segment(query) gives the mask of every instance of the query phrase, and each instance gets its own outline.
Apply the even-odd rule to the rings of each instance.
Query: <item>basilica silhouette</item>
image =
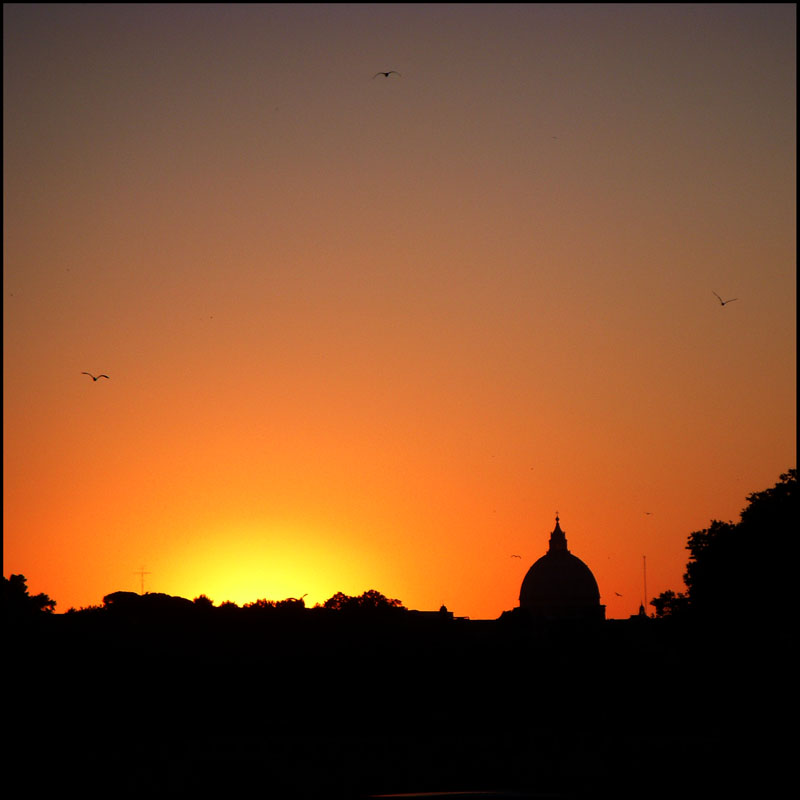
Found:
[[[531,566],[524,578],[520,589],[519,608],[532,619],[552,621],[559,620],[600,621],[605,620],[605,606],[600,604],[600,595],[597,582],[588,566],[568,550],[566,537],[560,526],[558,514],[556,516],[556,525],[550,536],[548,551]]]

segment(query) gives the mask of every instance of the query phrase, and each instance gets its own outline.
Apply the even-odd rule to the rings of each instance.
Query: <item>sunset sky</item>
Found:
[[[304,596],[307,605],[373,588],[415,610],[446,607],[461,617],[494,618],[516,606],[524,572],[545,552],[557,510],[571,551],[592,568],[611,619],[635,614],[642,599],[646,556],[648,597],[683,588],[687,536],[715,519],[737,521],[749,493],[771,487],[796,460],[796,5],[778,5],[31,5],[5,4],[4,18],[4,575],[23,573],[32,593],[45,592],[64,610],[98,604],[113,590],[148,591],[237,602]]]

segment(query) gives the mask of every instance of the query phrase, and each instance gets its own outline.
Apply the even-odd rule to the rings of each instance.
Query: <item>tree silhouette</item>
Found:
[[[305,609],[305,603],[303,598],[288,598],[276,602],[275,605],[276,609],[286,612],[286,611],[291,612],[301,611]]]
[[[686,548],[691,553],[684,578],[686,594],[675,594],[671,589],[651,601],[658,617],[690,613],[693,617],[735,620],[756,620],[777,622],[788,617],[793,607],[794,596],[794,563],[791,557],[798,523],[796,486],[797,482],[796,469],[791,469],[770,489],[749,494],[738,523],[712,520],[709,527],[689,534]]]
[[[274,609],[276,604],[275,601],[264,599],[257,599],[257,600],[244,604],[242,609],[262,611]]]
[[[201,594],[192,601],[197,608],[205,610],[209,610],[213,608],[213,602],[206,594]]]
[[[672,590],[668,590],[652,600],[650,604],[654,606],[657,618],[680,616],[685,613],[688,607],[688,596],[684,593],[676,593]]]
[[[129,611],[138,607],[139,594],[134,592],[126,591],[117,591],[103,597],[103,608],[116,611]]]
[[[691,533],[688,539],[687,548],[691,553],[684,577],[690,606],[694,612],[703,614],[712,613],[725,613],[726,605],[730,607],[740,595],[742,579],[746,573],[747,548],[741,528],[733,523],[713,520],[708,528]]]
[[[56,602],[43,593],[33,596],[29,595],[25,576],[21,574],[12,574],[9,578],[3,577],[3,601],[4,613],[7,620],[20,620],[34,618],[44,613],[50,614],[55,610]]]
[[[87,606],[81,606],[80,608],[70,607],[65,613],[69,615],[79,614],[86,615],[96,613],[102,611],[104,607],[101,605],[91,604]]]
[[[348,596],[340,591],[324,602],[323,607],[332,610],[349,612],[358,611],[382,611],[398,609],[404,609],[400,600],[388,598],[376,590],[369,590],[358,596]]]

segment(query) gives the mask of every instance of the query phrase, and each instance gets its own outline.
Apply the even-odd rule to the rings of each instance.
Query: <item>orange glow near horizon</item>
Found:
[[[516,605],[524,572],[545,552],[557,509],[571,551],[592,568],[610,619],[634,615],[644,599],[644,556],[649,597],[683,588],[687,536],[715,519],[737,520],[749,493],[771,487],[796,461],[796,119],[795,6],[576,6],[564,5],[302,6],[4,6],[4,574],[24,573],[31,592],[52,596],[59,611],[98,604],[112,591],[139,591],[142,566],[147,591],[241,603],[304,596],[307,605],[373,588],[415,610],[447,607],[457,615],[492,619]],[[396,81],[370,79],[383,68],[401,72]],[[81,371],[106,372],[111,379],[94,382]],[[738,300],[721,308],[713,292]]]

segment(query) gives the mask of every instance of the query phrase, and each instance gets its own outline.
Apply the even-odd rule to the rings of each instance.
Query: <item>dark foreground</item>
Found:
[[[315,620],[307,613],[287,625],[261,621],[230,625],[214,620],[186,625],[172,620],[116,621],[81,615],[58,615],[39,625],[6,628],[4,786],[26,797],[79,797],[362,798],[388,793],[492,791],[499,796],[574,798],[773,797],[772,788],[784,783],[793,756],[781,732],[794,716],[793,654],[788,637],[678,628],[655,621],[608,622],[594,629],[537,629],[498,622],[433,621],[425,623]]]

